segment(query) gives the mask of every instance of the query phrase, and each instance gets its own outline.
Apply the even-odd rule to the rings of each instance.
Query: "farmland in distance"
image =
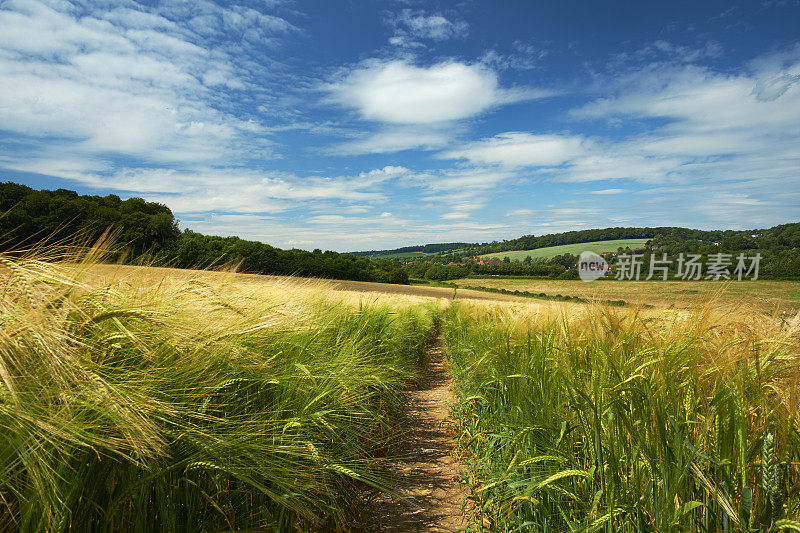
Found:
[[[621,239],[619,240],[599,241],[547,247],[529,250],[510,251],[487,254],[480,256],[483,258],[501,258],[508,257],[512,261],[516,260],[523,261],[528,255],[533,259],[548,259],[560,255],[568,253],[575,255],[579,255],[582,251],[592,251],[599,254],[617,251],[619,247],[635,249],[643,247],[649,239]]]
[[[728,281],[628,281],[604,280],[588,283],[578,280],[548,280],[524,278],[515,279],[499,278],[468,278],[453,281],[459,287],[481,287],[542,294],[549,296],[562,295],[602,301],[621,300],[634,305],[651,305],[657,307],[667,307],[692,308],[707,302],[714,302],[717,306],[742,304],[765,311],[778,311],[797,312],[800,308],[800,282],[784,280]]]

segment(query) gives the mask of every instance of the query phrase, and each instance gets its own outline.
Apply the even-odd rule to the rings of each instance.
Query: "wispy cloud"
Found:
[[[796,176],[800,141],[800,83],[800,51],[799,47],[794,54],[783,54],[779,62],[764,58],[754,63],[751,72],[735,75],[717,74],[708,69],[695,66],[653,66],[630,73],[619,81],[608,81],[615,88],[614,95],[594,100],[573,110],[570,116],[581,124],[594,120],[655,121],[649,132],[616,138],[567,133],[506,132],[441,152],[438,157],[449,159],[463,159],[475,164],[491,164],[502,168],[539,167],[537,175],[564,181],[630,180],[645,182],[691,183],[696,180],[710,179],[721,182],[751,177]]]
[[[483,53],[480,59],[481,63],[486,65],[499,71],[512,69],[515,70],[529,70],[538,67],[542,60],[549,55],[550,51],[546,48],[527,42],[520,40],[515,40],[512,44],[510,51],[501,52],[494,48],[488,50]]]
[[[557,166],[572,160],[577,156],[585,152],[587,141],[580,136],[570,135],[539,135],[523,132],[505,132],[490,138],[468,144],[439,154],[440,159],[466,159],[472,163],[487,164],[495,164],[509,167],[534,166]]]
[[[441,41],[453,38],[464,38],[468,31],[469,25],[463,20],[452,17],[448,18],[441,14],[427,14],[423,11],[414,11],[407,8],[398,13],[388,16],[387,21],[395,30],[389,41],[393,46],[410,47],[424,46],[418,41],[429,39],[435,41]]]
[[[610,188],[606,189],[591,191],[590,194],[599,195],[612,195],[621,194],[627,192],[627,189],[617,188]]]
[[[187,5],[167,2],[151,13],[113,4],[98,14],[67,4],[48,5],[32,0],[16,0],[5,3],[0,11],[0,76],[5,81],[0,87],[0,120],[4,129],[30,139],[30,152],[53,158],[65,153],[88,160],[121,155],[149,164],[177,164],[187,161],[227,162],[241,157],[249,149],[269,154],[270,148],[259,123],[226,110],[228,97],[253,86],[250,77],[255,66],[238,61],[231,54],[226,40],[235,38],[259,46],[267,45],[274,36],[295,30],[283,19],[238,6],[225,8],[204,0],[192,4],[191,10]],[[212,34],[220,37],[212,46],[203,36]]]
[[[609,66],[616,69],[624,67],[637,66],[655,63],[671,64],[680,63],[693,63],[705,59],[719,57],[725,52],[719,42],[710,40],[698,46],[677,45],[666,40],[655,40],[635,50],[616,54],[609,59]]]

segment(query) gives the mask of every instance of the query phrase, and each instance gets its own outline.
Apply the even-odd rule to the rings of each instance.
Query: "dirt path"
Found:
[[[404,435],[396,452],[398,456],[395,469],[398,473],[397,483],[400,488],[400,498],[382,497],[376,502],[373,522],[367,531],[382,532],[457,532],[467,525],[462,518],[462,504],[466,494],[457,478],[460,467],[451,454],[455,437],[449,432],[445,423],[450,409],[456,400],[445,367],[443,353],[443,344],[440,340],[430,349],[427,372],[418,390],[408,391],[407,420]]]

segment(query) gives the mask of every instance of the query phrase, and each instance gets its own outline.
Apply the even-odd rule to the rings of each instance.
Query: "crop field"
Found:
[[[605,301],[622,300],[633,305],[647,304],[657,307],[669,307],[692,308],[711,302],[718,306],[742,306],[763,311],[780,313],[784,311],[794,313],[800,310],[800,281],[773,281],[769,280],[720,282],[716,281],[627,281],[605,280],[587,283],[579,280],[550,280],[486,278],[455,279],[456,285],[522,291],[538,294],[543,293],[549,296],[560,295]]]
[[[583,310],[560,315],[462,303],[452,306],[445,315],[444,334],[459,401],[453,411],[462,428],[458,446],[467,466],[466,478],[472,493],[474,519],[493,531],[694,531],[698,532],[798,530],[800,511],[800,420],[798,406],[800,399],[800,316],[788,322],[737,313],[719,314],[701,306],[691,311],[643,311],[585,306]]]
[[[3,258],[0,269],[2,333],[0,368],[0,531],[216,531],[241,529],[330,531],[351,523],[356,503],[366,491],[385,490],[382,456],[400,416],[400,391],[418,378],[420,362],[439,311],[435,301],[398,296],[389,300],[335,292],[324,283],[274,279],[256,284],[241,283],[231,274],[98,266],[89,261],[68,264]]]
[[[659,289],[680,298],[681,306],[643,308],[537,300],[444,288],[307,280],[285,277],[100,264],[91,255],[59,261],[0,256],[0,425],[0,531],[17,531],[403,531],[434,527],[445,518],[465,529],[492,531],[800,531],[800,319],[800,315],[749,303],[756,293],[793,303],[798,284],[742,283],[741,306],[709,304],[705,284]],[[612,282],[575,285],[560,280],[557,290],[567,293],[583,286],[614,287]],[[454,458],[455,473],[437,474],[443,453]],[[450,411],[449,423],[431,422],[430,413]],[[430,368],[428,359],[441,352],[447,364]],[[523,284],[526,280],[469,280]]]
[[[523,261],[528,255],[533,259],[549,259],[558,255],[569,253],[577,256],[584,251],[592,251],[596,253],[615,252],[620,247],[624,248],[629,247],[632,249],[641,248],[649,239],[623,239],[619,240],[600,241],[556,246],[527,250],[500,252],[483,255],[482,258],[501,258],[508,257],[512,261],[516,260]]]

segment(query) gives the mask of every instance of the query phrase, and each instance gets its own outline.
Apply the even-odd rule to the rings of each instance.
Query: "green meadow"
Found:
[[[508,257],[512,261],[516,260],[523,261],[528,255],[533,259],[549,259],[558,255],[569,253],[577,256],[584,251],[592,251],[599,254],[609,252],[615,252],[620,247],[624,248],[629,247],[632,249],[640,248],[644,246],[648,239],[622,239],[620,240],[599,241],[575,244],[547,247],[529,250],[524,250],[492,253],[480,256],[483,258],[501,258]]]

